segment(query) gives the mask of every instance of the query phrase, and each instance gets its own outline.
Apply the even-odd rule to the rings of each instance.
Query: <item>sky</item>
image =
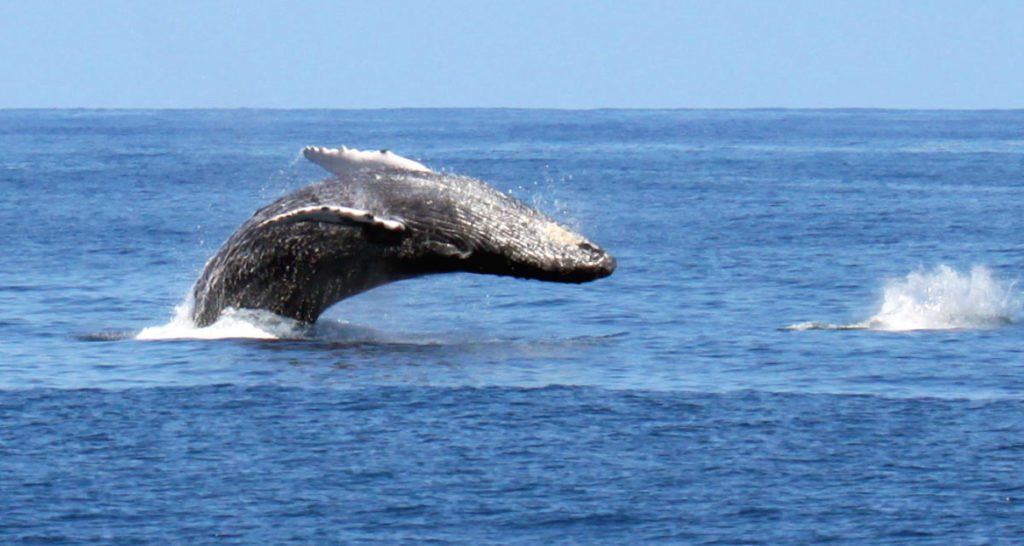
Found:
[[[390,108],[415,107],[634,108],[836,108],[995,109],[1024,108],[1024,2],[1017,0],[684,1],[474,0],[371,1],[95,0],[0,0],[0,108],[65,107],[142,108]]]

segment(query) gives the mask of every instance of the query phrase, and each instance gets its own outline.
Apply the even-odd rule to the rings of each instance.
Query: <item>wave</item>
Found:
[[[983,266],[974,266],[968,274],[961,273],[946,265],[940,265],[929,271],[917,271],[887,283],[880,310],[866,321],[849,324],[838,324],[807,322],[787,326],[785,330],[873,330],[893,332],[930,330],[989,329],[1014,323],[1024,307],[1024,303],[1016,289],[1016,282],[1006,282],[996,278],[990,270]]]

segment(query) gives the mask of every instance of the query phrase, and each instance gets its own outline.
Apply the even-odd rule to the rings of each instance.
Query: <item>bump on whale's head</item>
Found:
[[[593,242],[535,209],[481,181],[469,177],[436,173],[421,164],[386,151],[361,152],[343,147],[337,150],[306,147],[305,156],[333,173],[342,184],[359,187],[350,189],[366,200],[358,205],[367,209],[381,226],[393,221],[402,227],[391,231],[401,233],[403,256],[411,264],[426,271],[464,271],[558,282],[577,283],[592,281],[612,274],[616,267],[615,259]]]

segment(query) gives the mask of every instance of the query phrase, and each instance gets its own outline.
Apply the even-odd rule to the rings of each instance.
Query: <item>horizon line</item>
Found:
[[[410,110],[427,111],[450,110],[483,110],[591,112],[596,111],[909,111],[932,112],[1001,112],[1024,111],[1024,106],[1014,107],[889,107],[867,106],[741,106],[695,107],[685,106],[663,107],[621,107],[617,106],[589,107],[489,106],[385,106],[363,107],[288,107],[266,106],[0,106],[0,111],[66,110],[71,111],[387,111]]]

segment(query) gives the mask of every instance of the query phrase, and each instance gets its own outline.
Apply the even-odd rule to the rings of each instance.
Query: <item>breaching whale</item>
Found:
[[[260,309],[311,324],[333,303],[386,283],[431,274],[462,271],[568,283],[582,283],[609,276],[617,266],[614,258],[595,244],[533,208],[483,182],[469,177],[435,172],[421,164],[386,150],[362,151],[343,147],[336,149],[306,146],[303,155],[329,172],[332,177],[304,187],[261,208],[232,235],[206,264],[193,289],[192,321],[198,326],[212,325],[226,308]]]

